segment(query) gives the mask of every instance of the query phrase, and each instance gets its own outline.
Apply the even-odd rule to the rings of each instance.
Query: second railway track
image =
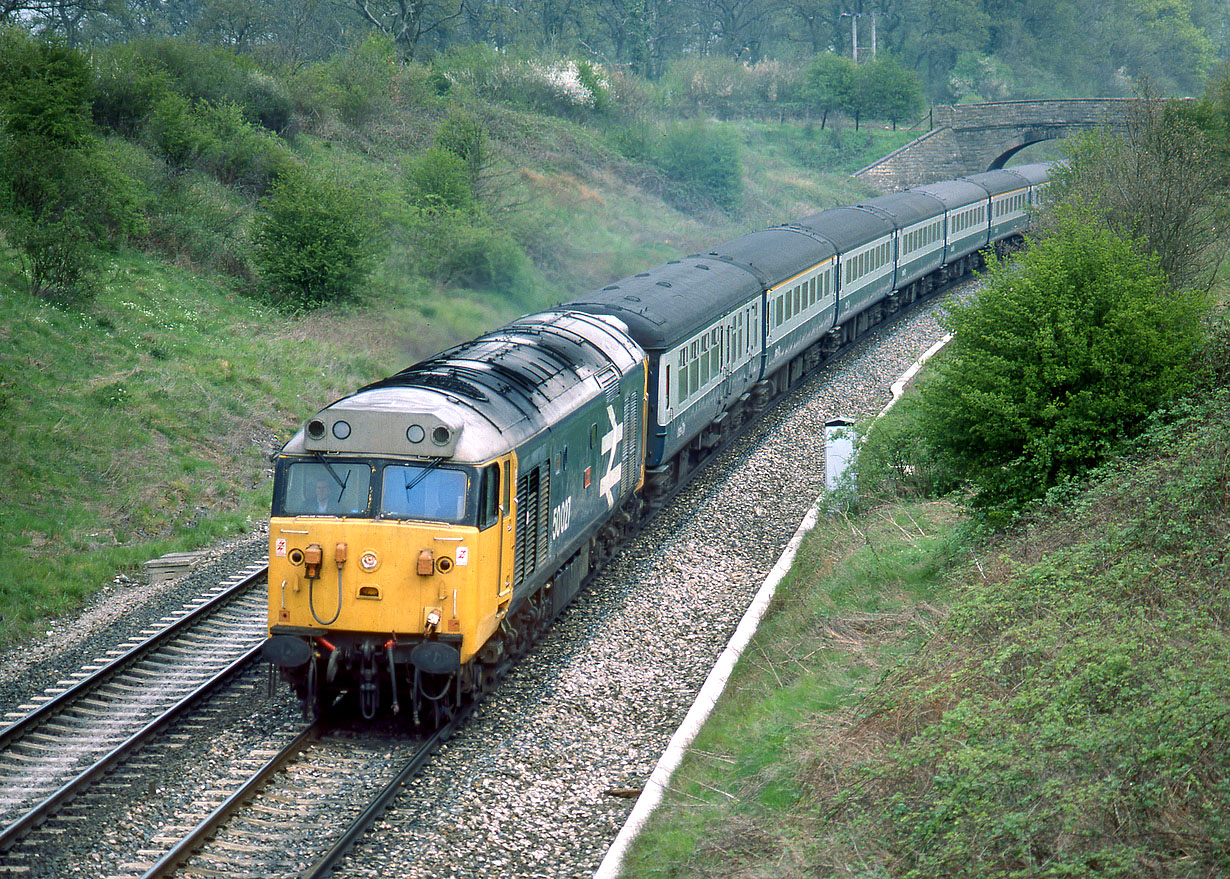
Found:
[[[107,653],[111,656],[83,669],[47,695],[37,707],[0,729],[0,871],[21,872],[38,863],[44,852],[40,837],[65,833],[58,825],[80,823],[81,809],[68,807],[190,707],[225,680],[253,662],[263,636],[264,568],[258,564],[236,575],[177,616],[142,637]],[[32,842],[26,841],[32,832],[41,835]]]

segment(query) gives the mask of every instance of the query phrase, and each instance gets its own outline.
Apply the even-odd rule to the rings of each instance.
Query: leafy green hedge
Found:
[[[934,365],[935,377],[922,386],[920,430],[952,476],[974,486],[973,504],[1001,522],[1057,484],[1079,476],[1102,461],[1140,430],[1157,407],[1182,395],[1191,382],[1190,364],[1203,336],[1201,321],[1208,307],[1203,295],[1171,290],[1153,260],[1142,256],[1131,244],[1076,213],[1062,216],[1058,233],[1045,237],[1011,264],[992,264],[986,286],[974,299],[951,305],[948,323],[955,338]]]

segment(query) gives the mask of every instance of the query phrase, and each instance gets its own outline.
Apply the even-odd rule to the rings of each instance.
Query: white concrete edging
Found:
[[[670,780],[690,745],[716,705],[740,656],[754,634],[780,582],[789,570],[804,535],[814,527],[818,516],[817,507],[813,505],[757,593],[728,644],[708,676],[689,712],[669,742],[629,816],[594,875],[594,879],[616,879],[627,850],[661,800]]]
[[[948,333],[925,352],[920,357],[891,387],[892,398],[888,404],[878,413],[877,418],[883,416],[903,395],[905,386],[917,373],[925,362],[943,349],[952,338],[952,334]]]
[[[779,584],[789,570],[805,535],[815,526],[825,495],[821,495],[808,512],[755,596],[727,646],[706,679],[697,697],[682,723],[673,735],[620,831],[612,843],[592,879],[617,879],[628,849],[662,799],[671,778],[722,694],[738,660],[755,633]],[[947,334],[932,346],[891,386],[892,398],[876,417],[884,415],[903,395],[905,385],[914,377],[925,362],[941,350],[953,337]]]

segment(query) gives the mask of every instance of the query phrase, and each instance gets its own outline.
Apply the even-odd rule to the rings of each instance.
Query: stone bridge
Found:
[[[1122,127],[1139,100],[1135,98],[1090,98],[1086,99],[1013,101],[933,107],[930,131],[880,160],[857,171],[854,176],[884,193],[1002,167],[1018,151],[1038,142],[1063,138],[1081,131],[1101,127]]]

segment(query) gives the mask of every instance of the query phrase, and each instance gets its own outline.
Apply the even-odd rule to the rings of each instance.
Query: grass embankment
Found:
[[[703,246],[867,193],[840,172],[812,165],[809,145],[842,143],[862,159],[887,151],[909,136],[872,129],[838,138],[803,125],[736,127],[744,143],[745,206],[733,215],[715,209],[698,217],[676,209],[664,198],[669,180],[614,153],[600,130],[558,118],[491,106],[486,114],[502,174],[530,195],[518,222],[539,230],[526,247],[533,259],[533,289],[472,291],[413,276],[414,246],[398,236],[400,166],[437,123],[412,113],[370,131],[303,134],[288,143],[300,161],[367,184],[391,230],[388,253],[359,303],[296,317],[277,312],[252,296],[252,285],[193,268],[209,264],[217,232],[201,219],[211,203],[218,223],[233,231],[251,221],[251,200],[203,181],[192,184],[210,195],[185,216],[160,218],[160,225],[178,221],[177,267],[133,251],[111,256],[96,299],[80,310],[54,309],[26,295],[14,253],[0,244],[0,493],[0,543],[6,550],[0,589],[0,648],[30,636],[45,619],[71,611],[120,572],[135,573],[144,560],[241,533],[267,515],[270,493],[267,451],[286,440],[308,414],[355,387],[518,315]]]
[[[0,536],[8,550],[0,597],[6,643],[40,618],[69,611],[98,586],[164,552],[195,547],[243,531],[268,512],[268,450],[286,439],[304,414],[401,361],[400,340],[443,342],[480,320],[493,321],[497,315],[479,307],[451,309],[459,326],[436,326],[416,335],[414,314],[386,305],[378,321],[390,328],[386,334],[364,332],[374,319],[363,311],[290,319],[195,276],[129,254],[113,261],[104,291],[88,312],[69,312],[39,304],[11,289],[0,297],[0,430],[6,454],[0,464],[5,497]]]
[[[874,508],[851,520],[829,519],[812,532],[717,712],[701,735],[625,869],[626,876],[1223,876],[1230,872],[1230,572],[1230,395],[1224,394],[1150,433],[1134,455],[1104,470],[1090,487],[1050,506],[1007,536],[978,540],[951,507],[939,502]]]

